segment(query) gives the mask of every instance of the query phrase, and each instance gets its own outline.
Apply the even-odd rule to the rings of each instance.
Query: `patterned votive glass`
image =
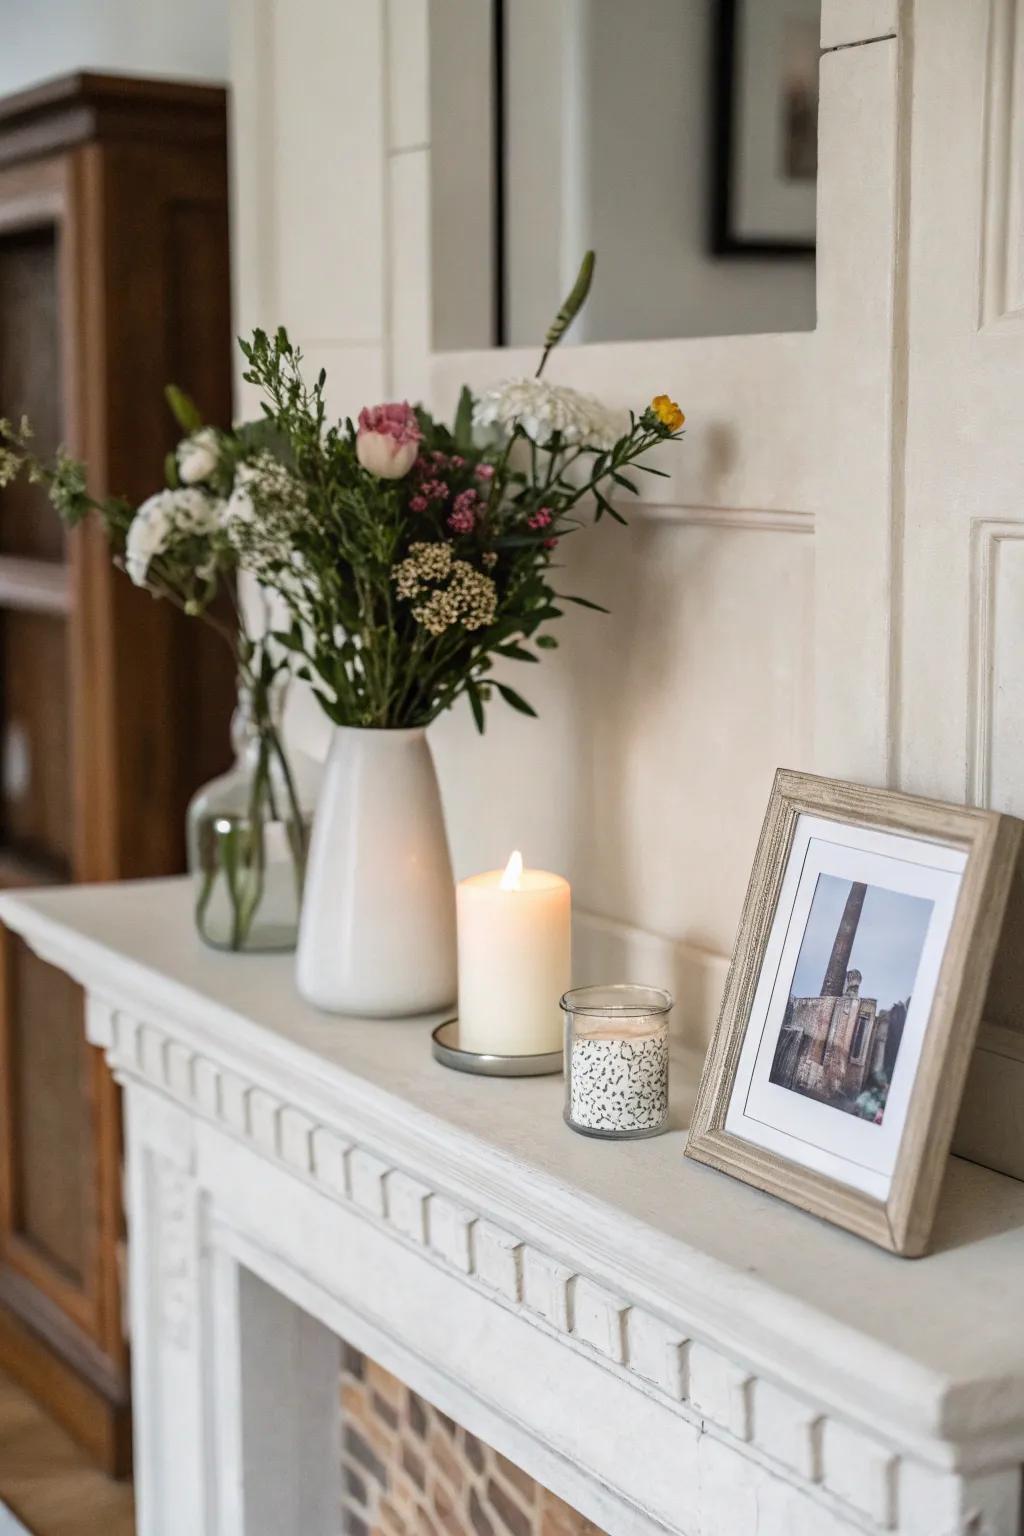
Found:
[[[673,999],[666,991],[630,983],[580,988],[566,993],[561,1002],[565,1023],[565,1120],[571,1128],[585,1135],[610,1139],[634,1139],[655,1135],[664,1128],[668,1111],[669,1048],[668,1028]]]

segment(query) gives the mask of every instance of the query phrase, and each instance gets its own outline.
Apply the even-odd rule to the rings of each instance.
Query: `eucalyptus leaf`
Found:
[[[282,432],[273,419],[268,417],[241,424],[234,431],[243,455],[268,452],[287,467],[294,468],[294,454],[289,440],[286,434]]]

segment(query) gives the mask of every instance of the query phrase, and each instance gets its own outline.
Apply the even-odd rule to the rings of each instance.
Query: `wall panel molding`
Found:
[[[778,509],[715,507],[682,504],[669,505],[641,501],[622,504],[622,510],[637,517],[672,524],[720,529],[724,531],[752,531],[770,533],[793,533],[812,536],[815,529],[815,516],[814,512]]]
[[[972,522],[969,584],[971,621],[968,675],[969,682],[966,793],[969,805],[991,806],[993,791],[993,766],[997,681],[997,650],[999,635],[999,562],[1004,544],[1024,542],[1024,521],[978,519]]]
[[[1022,171],[1020,93],[1024,31],[1021,0],[989,0],[984,100],[984,154],[979,323],[982,328],[1024,318],[1024,265],[1021,253],[1021,177]]]

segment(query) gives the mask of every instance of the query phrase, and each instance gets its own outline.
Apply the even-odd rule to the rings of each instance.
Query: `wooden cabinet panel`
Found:
[[[77,1289],[91,1289],[89,1238],[94,1171],[91,1144],[94,1131],[89,1091],[81,989],[64,974],[38,959],[19,940],[10,940],[6,993],[8,1026],[9,1115],[4,1122],[8,1141],[6,1157],[10,1173],[9,1234],[25,1245]]]
[[[0,610],[0,841],[4,847],[62,878],[70,874],[73,840],[69,729],[69,689],[66,624],[61,617],[28,612]]]
[[[41,452],[52,453],[60,441],[62,418],[61,358],[59,332],[57,236],[53,223],[25,230],[17,229],[0,234],[0,397],[5,415],[17,421],[24,413],[30,417]],[[56,560],[64,558],[64,532],[42,488],[21,483],[5,489],[0,502],[0,552]]]

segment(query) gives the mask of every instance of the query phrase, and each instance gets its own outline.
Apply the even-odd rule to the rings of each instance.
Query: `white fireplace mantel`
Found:
[[[106,1052],[126,1092],[130,1295],[141,1536],[338,1536],[338,1335],[345,1337],[616,1536],[672,1531],[691,1536],[831,1536],[892,1530],[907,1536],[1021,1536],[1021,1466],[1024,1461],[1024,1184],[951,1159],[931,1257],[905,1262],[682,1157],[683,1129],[700,1062],[683,1051],[675,1062],[673,1130],[654,1140],[619,1145],[581,1139],[562,1124],[560,1079],[486,1080],[450,1073],[432,1061],[425,1021],[367,1022],[326,1017],[303,1005],[293,990],[290,957],[231,957],[204,950],[193,933],[188,884],[184,880],[2,896],[0,919],[86,988],[88,1037]]]

